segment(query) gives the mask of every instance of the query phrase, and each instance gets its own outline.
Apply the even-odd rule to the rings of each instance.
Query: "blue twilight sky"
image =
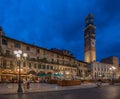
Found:
[[[118,56],[120,59],[120,5],[120,0],[0,0],[0,25],[2,26],[5,33],[8,36],[28,43],[37,45],[41,47],[50,49],[51,48],[66,49],[72,51],[72,52],[77,59],[84,60],[84,34],[83,29],[84,31],[85,24],[84,20],[86,16],[90,13],[94,14],[95,19],[96,31],[96,45],[97,57],[97,61],[101,60],[103,58],[111,56]]]

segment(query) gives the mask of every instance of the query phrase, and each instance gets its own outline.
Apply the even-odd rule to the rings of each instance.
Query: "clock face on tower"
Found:
[[[94,47],[95,47],[95,40],[93,39],[91,39],[91,46]]]

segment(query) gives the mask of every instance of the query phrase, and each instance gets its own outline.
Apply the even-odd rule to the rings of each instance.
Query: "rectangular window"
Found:
[[[40,53],[40,50],[38,49],[35,51],[38,53]]]
[[[43,69],[43,66],[41,64],[41,69]]]
[[[39,56],[37,56],[37,60],[39,60]]]
[[[53,70],[53,66],[50,66],[50,69]]]
[[[43,69],[45,69],[45,65],[43,65]]]
[[[16,48],[21,48],[21,45],[17,43],[15,43],[14,46]]]
[[[47,66],[47,69],[49,69],[49,66]]]
[[[54,61],[54,59],[51,59],[52,64]]]
[[[34,64],[34,68],[36,68],[36,64]]]
[[[3,60],[3,68],[6,69],[6,60]]]
[[[13,63],[13,61],[10,61],[10,68],[13,69],[14,68]]]
[[[31,63],[29,63],[29,68],[31,68]]]
[[[2,38],[2,43],[3,45],[7,45],[7,40],[3,39]]]
[[[23,63],[23,67],[26,67],[26,63],[24,61]]]
[[[30,47],[28,45],[26,48],[27,51],[30,51]]]
[[[10,51],[8,50],[6,50],[6,55],[10,55]]]
[[[57,58],[57,62],[59,65],[59,60]]]
[[[41,65],[39,63],[38,65],[38,69],[41,69]]]

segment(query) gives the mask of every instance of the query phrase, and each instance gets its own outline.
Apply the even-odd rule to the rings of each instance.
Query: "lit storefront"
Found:
[[[19,70],[18,69],[14,70],[8,69],[2,69],[1,72],[1,81],[4,82],[17,82],[18,78],[18,72]],[[25,70],[21,69],[21,78],[23,78],[27,76],[27,72],[26,74]]]

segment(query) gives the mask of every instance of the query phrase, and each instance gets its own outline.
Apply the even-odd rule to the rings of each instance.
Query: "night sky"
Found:
[[[120,4],[120,0],[0,0],[0,27],[1,25],[4,31],[7,36],[24,42],[37,45],[41,47],[51,49],[51,48],[66,49],[71,51],[77,59],[82,60],[84,60],[84,32],[85,22],[84,20],[87,15],[87,14],[91,13],[93,14],[95,18],[94,23],[96,26],[96,45],[97,57],[97,61],[99,61],[103,58],[111,56],[118,56],[120,59]]]

